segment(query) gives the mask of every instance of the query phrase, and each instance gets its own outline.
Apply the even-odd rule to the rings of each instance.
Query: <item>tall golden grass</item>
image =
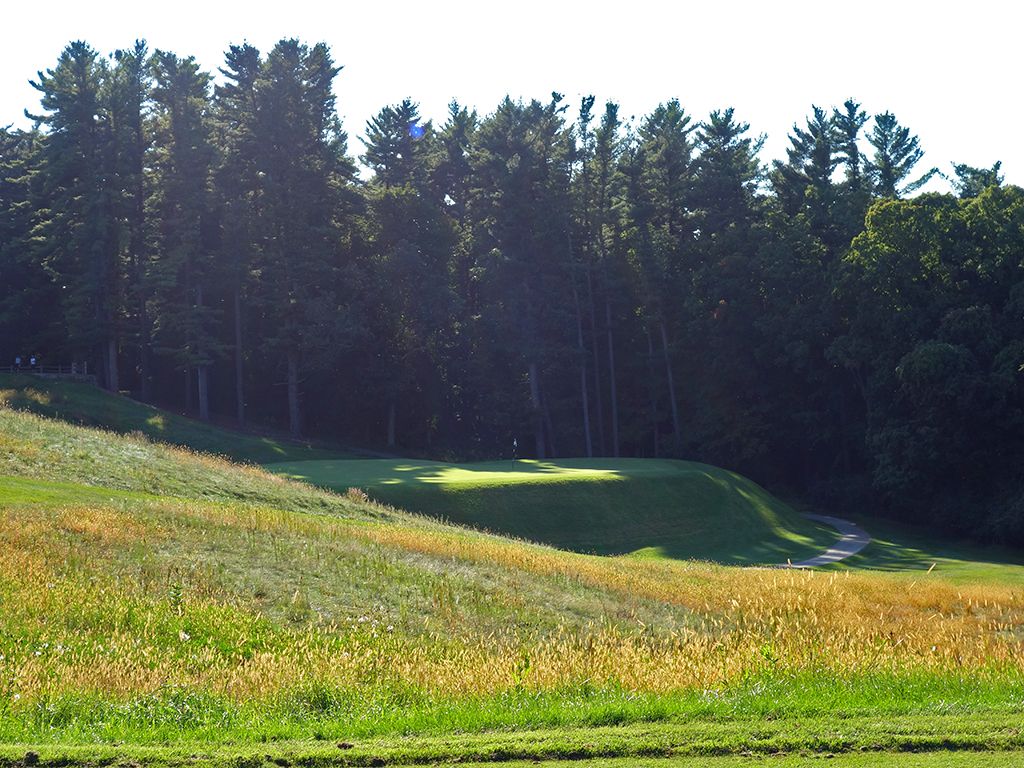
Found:
[[[137,515],[128,508],[93,506],[0,513],[0,602],[8,641],[0,665],[0,695],[22,703],[68,692],[91,692],[121,699],[180,684],[242,700],[269,698],[311,682],[354,688],[405,685],[444,695],[481,695],[514,688],[547,689],[587,682],[652,692],[717,688],[766,670],[846,675],[863,673],[928,671],[973,674],[1024,671],[1024,595],[1010,587],[994,585],[956,586],[928,573],[915,581],[888,575],[727,568],[711,565],[583,556],[452,528],[410,517],[402,524],[346,520],[225,504],[174,501],[165,515]],[[403,632],[371,617],[340,626],[312,620],[301,626],[285,626],[260,615],[249,599],[222,589],[214,577],[164,575],[150,580],[118,569],[120,551],[157,552],[168,540],[190,535],[201,548],[204,532],[215,527],[246,536],[304,540],[303,546],[329,548],[356,539],[390,551],[461,563],[481,563],[599,590],[630,600],[657,601],[681,607],[690,619],[686,628],[670,632],[597,621],[583,628],[496,632]],[[445,596],[439,591],[434,610],[446,611]]]

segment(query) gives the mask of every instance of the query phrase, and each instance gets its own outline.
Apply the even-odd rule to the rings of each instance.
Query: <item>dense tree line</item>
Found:
[[[337,116],[331,85],[340,71],[326,46],[283,40],[265,54],[248,45],[230,47],[217,81],[192,59],[137,44],[107,57],[76,41],[33,84],[41,95],[34,130],[0,132],[0,355],[39,353],[50,362],[86,362],[103,386],[209,418],[287,426],[293,435],[323,436],[452,458],[507,455],[514,437],[529,455],[689,457],[735,468],[825,499],[1024,540],[1024,498],[1018,467],[1024,442],[1024,190],[1003,185],[999,167],[952,166],[952,194],[913,194],[938,171],[923,171],[920,141],[888,111],[871,116],[853,99],[831,109],[817,107],[791,132],[787,159],[763,166],[760,138],[728,108],[698,120],[672,99],[635,123],[623,122],[614,103],[505,100],[484,116],[453,102],[442,125],[423,120],[413,100],[385,107],[369,122],[356,159]]]

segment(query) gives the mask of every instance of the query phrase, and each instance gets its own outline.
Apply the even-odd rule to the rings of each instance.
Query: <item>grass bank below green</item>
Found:
[[[148,405],[124,396],[110,393],[90,384],[25,374],[0,374],[0,405],[79,425],[97,427],[122,434],[139,433],[151,439],[251,463],[336,457],[353,454],[342,451],[292,441],[280,436],[264,435],[230,429],[199,421]]]
[[[737,474],[709,465],[682,461],[638,459],[562,459],[549,461],[485,462],[461,464],[378,459],[374,460],[322,460],[266,464],[273,472],[338,491],[359,487],[378,501],[452,522],[580,552],[678,559],[704,559],[730,564],[783,563],[815,556],[835,542],[838,534],[830,528],[808,520],[753,482]]]

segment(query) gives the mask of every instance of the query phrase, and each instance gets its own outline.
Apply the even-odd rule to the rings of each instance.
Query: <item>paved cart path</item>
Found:
[[[804,561],[788,564],[782,567],[807,568],[826,565],[841,561],[863,550],[871,541],[870,535],[856,524],[846,520],[830,516],[808,514],[808,519],[823,523],[838,530],[841,536],[838,542],[822,554]]]

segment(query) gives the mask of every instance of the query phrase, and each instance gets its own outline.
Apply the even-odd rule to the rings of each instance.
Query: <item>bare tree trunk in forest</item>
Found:
[[[151,336],[149,319],[145,304],[145,296],[140,298],[139,317],[139,363],[140,385],[140,396],[143,402],[152,402],[153,397]]]
[[[243,345],[240,291],[236,288],[234,295],[234,325],[235,345],[234,354],[235,376],[236,416],[239,427],[245,427],[245,410],[243,368]]]
[[[197,388],[198,394],[199,416],[200,420],[205,421],[209,421],[208,381],[208,365],[202,364],[196,367],[197,377]]]
[[[588,266],[586,273],[587,288],[592,341],[592,350],[594,365],[594,374],[598,439],[600,454],[606,455],[606,444],[604,424],[604,411],[600,367],[598,332],[596,321],[592,273],[592,269]]]
[[[542,394],[542,407],[545,427],[547,432],[547,442],[548,456],[554,458],[557,454],[557,449],[555,445],[555,433],[547,400]]]
[[[115,393],[119,391],[118,362],[117,349],[117,341],[115,337],[110,337],[107,342],[106,347],[107,379],[107,389]]]
[[[186,413],[192,413],[194,409],[194,401],[192,375],[192,367],[186,364],[184,371],[184,408]]]
[[[657,398],[655,382],[654,357],[655,356],[652,339],[649,328],[645,327],[645,335],[647,339],[648,349],[648,374],[651,422],[653,438],[653,454],[654,458],[659,458],[659,437],[657,407]]]
[[[572,242],[570,237],[569,241],[571,265],[570,272],[576,319],[579,360],[581,401],[586,454],[588,458],[593,456],[589,408],[588,387],[586,365],[586,353],[582,325],[581,309],[576,281],[575,264],[572,255]],[[599,408],[599,424],[600,420],[600,406]]]
[[[617,458],[620,454],[619,437],[619,429],[616,372],[614,349],[614,341],[612,329],[612,317],[610,300],[606,297],[605,306],[606,326],[608,353],[612,431],[612,442],[613,456]]]
[[[536,457],[540,459],[546,459],[543,416],[538,377],[538,370],[536,362],[531,361],[528,365],[528,374],[530,386],[531,406],[531,417],[535,439]]]
[[[675,446],[678,451],[681,445],[681,433],[675,391],[674,380],[669,352],[666,328],[663,320],[659,320],[659,327],[662,343],[662,350],[666,369],[668,390],[672,416]]]
[[[196,367],[197,377],[197,385],[199,412],[199,417],[201,421],[209,421],[208,382],[208,364],[202,363]],[[196,310],[201,314],[203,305],[203,289],[201,285],[197,285],[195,292],[196,299]]]
[[[391,399],[388,409],[387,434],[387,448],[394,448],[396,444],[396,437],[395,433],[396,425],[396,403]]]
[[[291,436],[296,438],[301,436],[301,420],[299,396],[299,367],[298,352],[290,350],[287,356],[287,388],[289,423],[289,429]]]

